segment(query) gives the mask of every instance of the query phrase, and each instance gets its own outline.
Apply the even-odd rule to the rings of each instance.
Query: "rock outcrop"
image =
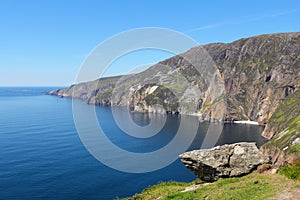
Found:
[[[208,181],[215,181],[221,177],[230,177],[239,176],[250,173],[253,170],[260,164],[266,163],[270,160],[261,153],[254,143],[249,143],[244,142],[228,145],[218,146],[211,149],[196,150],[184,153],[179,156],[181,160],[185,165],[189,169],[195,173],[201,180]]]

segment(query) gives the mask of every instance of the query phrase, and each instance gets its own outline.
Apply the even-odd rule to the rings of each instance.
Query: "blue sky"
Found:
[[[73,83],[82,63],[91,50],[106,39],[121,32],[135,28],[150,27],[159,27],[171,29],[181,32],[189,36],[201,44],[216,42],[230,42],[240,38],[266,33],[293,32],[300,30],[300,1],[255,1],[200,1],[152,0],[147,1],[137,0],[85,1],[67,0],[63,1],[53,0],[35,1],[29,0],[23,1],[9,0],[2,0],[0,4],[0,86],[66,86]],[[164,52],[148,51],[129,56],[127,59],[121,60],[106,75],[114,75],[126,73],[130,70],[130,65],[135,64],[154,63],[172,55]]]

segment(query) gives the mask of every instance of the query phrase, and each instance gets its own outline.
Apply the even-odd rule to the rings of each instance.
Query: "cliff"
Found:
[[[103,105],[110,105],[110,99],[112,91],[115,87],[115,83],[121,78],[121,76],[117,76],[115,77],[101,78],[101,79],[83,83],[78,84],[70,86],[69,88],[53,90],[48,92],[47,94],[49,95],[53,95],[65,98],[74,98],[83,100],[90,104]]]
[[[279,167],[289,163],[295,163],[300,160],[300,90],[298,90],[290,95],[285,99],[283,104],[280,105],[270,119],[263,133],[264,137],[272,138],[269,142],[262,146],[261,151],[266,155],[270,157],[273,164],[279,166]]]
[[[288,33],[284,34],[263,35],[239,40],[230,44],[222,44],[208,45],[205,47],[217,65],[220,71],[223,75],[227,94],[228,105],[226,114],[228,119],[240,119],[257,121],[261,123],[267,123],[274,112],[287,96],[300,86],[300,61],[299,57],[300,51],[300,33]]]
[[[273,162],[281,165],[288,160],[284,151],[294,151],[299,152],[299,101],[300,73],[300,32],[263,35],[241,39],[228,44],[221,43],[209,44],[195,47],[184,53],[165,60],[140,73],[118,77],[105,78],[85,83],[74,85],[69,88],[52,91],[48,94],[64,97],[71,97],[84,100],[88,103],[93,104],[119,106],[129,106],[132,111],[147,112],[165,112],[172,113],[197,114],[201,120],[215,121],[248,120],[255,121],[267,125],[263,135],[274,139],[262,148],[265,153],[273,158]],[[299,156],[292,156],[298,160]],[[291,149],[287,146],[294,145]],[[195,65],[201,66],[197,69]]]
[[[223,105],[215,106],[212,104],[226,93],[226,120],[248,120],[257,121],[263,124],[268,122],[274,112],[287,96],[294,92],[300,85],[300,60],[299,56],[300,52],[300,33],[283,33],[281,34],[263,35],[239,40],[228,44],[218,43],[205,45],[193,48],[186,53],[170,58],[151,67],[147,70],[141,73],[120,78],[121,77],[102,78],[98,80],[71,86],[70,88],[52,91],[49,94],[65,97],[69,97],[78,98],[92,104],[125,106],[125,99],[129,98],[132,109],[138,111],[152,111],[151,106],[155,104],[162,104],[165,109],[169,111],[178,111],[182,113],[203,115],[203,119],[210,120],[213,118],[222,119],[223,116],[219,116],[213,111]],[[219,79],[215,85],[219,85],[224,84],[225,91],[219,91],[216,89],[208,94],[209,84],[206,77],[214,72],[201,71],[202,75],[194,69],[192,64],[181,58],[187,58],[195,62],[203,58],[200,51],[203,47],[211,57],[219,73]],[[200,91],[198,97],[196,92],[186,94],[187,89],[180,79],[181,76],[194,84]],[[122,94],[114,95],[112,103],[112,93],[116,84],[123,89],[131,90],[131,94]],[[186,105],[193,104],[192,109],[186,108],[179,108],[179,105]]]

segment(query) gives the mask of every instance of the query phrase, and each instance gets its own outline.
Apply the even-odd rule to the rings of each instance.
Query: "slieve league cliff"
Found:
[[[123,76],[103,78],[89,82],[77,84],[68,88],[51,91],[47,94],[63,97],[82,99],[90,104],[110,106],[129,106],[132,111],[145,112],[161,112],[191,114],[197,114],[201,120],[214,121],[251,120],[266,125],[263,135],[271,140],[262,147],[262,152],[272,158],[272,162],[276,165],[281,165],[299,160],[300,144],[300,90],[300,32],[263,35],[240,39],[229,44],[219,43],[209,44],[195,47],[184,53],[170,58],[154,65],[141,73]],[[201,66],[197,69],[195,65]]]

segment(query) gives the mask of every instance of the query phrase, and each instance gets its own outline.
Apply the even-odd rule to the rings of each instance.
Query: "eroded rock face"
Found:
[[[211,149],[196,150],[184,153],[179,156],[181,160],[185,165],[189,169],[195,173],[201,180],[208,181],[215,181],[221,177],[232,177],[247,174],[254,170],[258,165],[269,162],[269,159],[261,153],[254,143],[241,142],[229,145],[218,146]]]
[[[131,110],[146,112],[160,112],[153,106],[158,103],[168,110],[188,114],[198,114],[201,120],[211,121],[234,120],[249,120],[256,121],[262,124],[267,124],[275,111],[283,101],[300,87],[300,32],[287,33],[264,35],[241,39],[228,44],[217,43],[199,46],[179,55],[172,57],[154,65],[143,72],[120,79],[119,77],[102,78],[98,80],[75,85],[65,89],[51,91],[49,94],[65,97],[79,98],[91,104],[125,106],[130,102]],[[207,57],[211,57],[214,67],[210,68],[204,67],[204,70],[197,71],[192,63],[207,63]],[[112,98],[112,91],[120,89],[119,94]],[[266,134],[271,139],[273,129]],[[203,55],[203,49],[207,52],[209,56]],[[220,102],[220,98],[227,101],[224,103]],[[125,91],[130,91],[128,97]],[[212,79],[214,74],[219,75]],[[212,82],[214,87],[209,87]],[[226,109],[224,113],[219,111]]]
[[[219,43],[209,44],[196,47],[182,54],[174,56],[154,65],[143,72],[131,75],[103,78],[93,81],[77,84],[68,88],[51,91],[47,94],[70,98],[75,98],[83,100],[90,104],[125,107],[129,106],[132,111],[142,112],[191,114],[199,116],[199,120],[210,121],[219,121],[248,120],[255,121],[261,124],[267,124],[262,134],[266,138],[272,139],[261,149],[266,155],[272,157],[272,163],[279,166],[300,160],[299,144],[293,141],[299,137],[300,129],[299,109],[300,95],[300,32],[286,33],[263,35],[240,39],[229,44]],[[194,64],[202,66],[213,66],[195,70]],[[208,55],[202,53],[204,48]],[[207,61],[212,59],[213,63]]]
[[[271,160],[274,165],[278,167],[283,166],[287,164],[292,164],[300,161],[300,153],[299,149],[300,145],[300,90],[295,90],[295,92],[287,97],[284,101],[277,109],[270,119],[263,133],[262,133],[264,137],[270,138],[269,142],[265,144],[261,147],[261,151],[266,155],[272,158]]]

